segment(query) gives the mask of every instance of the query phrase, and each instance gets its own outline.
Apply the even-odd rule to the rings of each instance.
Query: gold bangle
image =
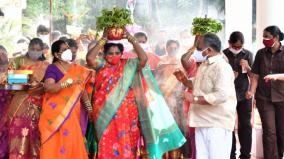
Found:
[[[105,45],[107,40],[108,39],[102,38],[101,38],[98,43],[99,46],[101,47]]]
[[[61,88],[63,89],[68,87],[72,85],[66,82],[62,82],[60,85]]]
[[[62,89],[66,88],[65,87],[65,82],[64,82],[60,83],[61,90]]]
[[[97,45],[101,48],[104,47],[105,44],[98,43],[100,44]]]
[[[91,106],[91,102],[88,100],[89,101],[85,101],[84,104],[86,106]]]
[[[90,101],[88,100],[84,102],[84,107],[85,105],[86,110],[91,111],[92,111],[92,106]]]
[[[128,35],[127,38],[129,42],[133,43],[137,43],[137,39],[134,37],[130,35]]]

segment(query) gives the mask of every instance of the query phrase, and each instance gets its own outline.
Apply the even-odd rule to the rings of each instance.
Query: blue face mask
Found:
[[[201,51],[195,50],[193,54],[192,53],[192,57],[194,57],[197,63],[198,62],[202,62],[206,61],[207,57],[208,56],[203,56],[202,53],[204,51]]]

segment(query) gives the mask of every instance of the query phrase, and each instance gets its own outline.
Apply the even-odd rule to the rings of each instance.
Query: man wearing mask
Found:
[[[228,159],[230,156],[232,141],[232,132],[235,122],[236,97],[234,83],[234,75],[232,69],[223,57],[221,52],[221,41],[215,34],[207,33],[198,40],[196,48],[202,53],[203,57],[207,57],[207,60],[200,65],[197,71],[196,76],[193,80],[189,80],[185,77],[178,79],[190,89],[194,89],[192,94],[186,92],[184,96],[186,100],[187,100],[192,104],[189,113],[189,125],[195,128],[196,158],[224,159]]]
[[[49,44],[50,44],[49,33],[50,33],[50,29],[44,25],[39,25],[37,28],[37,37],[41,39],[44,43]]]
[[[72,62],[79,64],[82,66],[85,66],[86,65],[86,61],[78,57],[78,45],[76,41],[77,40],[71,39],[67,39],[66,41],[68,45],[70,50],[71,50],[72,54]]]
[[[222,51],[227,57],[235,75],[235,86],[237,98],[238,104],[237,102],[238,125],[238,135],[241,147],[240,150],[240,159],[250,159],[251,148],[252,144],[252,128],[251,121],[252,103],[252,99],[246,99],[245,96],[246,93],[249,88],[249,77],[251,74],[251,68],[253,60],[253,54],[249,51],[243,48],[244,41],[244,37],[242,33],[238,31],[234,31],[230,36],[229,43],[229,48]],[[236,159],[236,139],[234,131],[233,134],[233,138],[231,155],[231,159]]]
[[[68,45],[70,50],[71,50],[72,54],[72,61],[74,62],[75,61],[77,57],[78,47],[77,42],[73,39],[67,39],[66,41]]]
[[[194,78],[196,75],[198,68],[202,63],[206,61],[207,57],[202,55],[202,51],[196,49],[196,46],[192,46],[192,47],[188,49],[186,53],[183,54],[181,58],[181,62],[185,72],[185,74],[180,70],[175,71],[175,74],[178,80],[180,80],[179,77],[181,73],[184,78]],[[185,144],[190,144],[190,150],[187,150],[188,154],[187,153],[188,157],[190,154],[192,159],[196,159],[196,155],[195,136],[195,129],[190,124],[187,132],[187,143]],[[183,107],[185,116],[188,121],[188,116],[191,104],[188,100],[184,100]],[[187,87],[185,90],[186,93],[192,94],[192,88]],[[221,52],[222,57],[227,61],[228,61],[226,57]],[[189,146],[187,145],[183,145],[184,149],[188,148]],[[187,85],[183,83],[185,86]]]

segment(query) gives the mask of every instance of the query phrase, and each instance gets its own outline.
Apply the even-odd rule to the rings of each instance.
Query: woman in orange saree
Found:
[[[132,59],[122,59],[123,45],[118,43],[106,43],[106,38],[102,38],[95,47],[87,55],[87,64],[96,67],[96,56],[101,47],[104,47],[104,52],[106,63],[98,72],[96,77],[93,100],[94,118],[96,138],[98,139],[98,159],[108,159],[112,158],[123,159],[135,159],[142,156],[139,152],[141,144],[139,145],[140,137],[143,136],[149,159],[161,159],[163,153],[181,146],[185,141],[166,104],[159,90],[154,78],[148,65],[146,65],[147,60],[147,56],[135,38],[125,31],[125,36],[133,46],[138,58]]]
[[[92,110],[90,101],[88,100],[88,96],[85,90],[89,86],[88,82],[92,75],[92,72],[84,67],[75,64],[71,64],[72,54],[66,43],[62,40],[58,40],[52,44],[52,53],[54,57],[53,64],[48,66],[45,76],[45,92],[39,124],[39,128],[41,135],[41,142],[40,159],[47,159],[87,159],[88,157],[85,147],[84,140],[84,136],[80,122],[82,109],[80,101],[84,101],[83,104],[91,117]]]
[[[31,79],[32,85],[28,90],[22,91],[17,91],[12,99],[10,104],[5,111],[5,115],[1,117],[0,122],[0,131],[1,129],[0,138],[0,145],[2,145],[2,142],[7,143],[8,147],[5,149],[1,149],[0,152],[6,156],[5,158],[14,159],[39,159],[40,138],[38,128],[38,124],[42,101],[43,89],[41,82],[44,76],[44,72],[47,68],[48,64],[44,59],[42,52],[43,48],[43,43],[40,39],[36,38],[30,41],[29,48],[27,55],[19,57],[12,59],[9,63],[9,70],[32,70],[33,74]]]

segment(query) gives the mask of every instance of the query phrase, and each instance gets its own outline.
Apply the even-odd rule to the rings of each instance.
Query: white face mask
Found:
[[[237,50],[232,48],[229,48],[229,49],[232,53],[236,55],[240,53],[242,50],[242,49]]]
[[[204,56],[203,57],[202,52],[206,50],[201,51],[195,50],[193,54],[192,53],[192,57],[194,57],[197,63],[198,62],[202,62],[206,61],[207,57],[208,56]]]
[[[34,61],[38,60],[41,56],[42,58],[42,53],[43,55],[42,51],[30,51],[27,53],[29,58]]]
[[[145,52],[152,52],[151,49],[150,45],[145,43],[139,43],[141,47],[142,47]]]
[[[65,61],[66,62],[71,62],[72,60],[72,53],[70,49],[68,49],[64,51],[61,55],[61,60]]]
[[[49,35],[40,35],[38,36],[43,42],[48,44],[49,42]]]
[[[21,51],[21,55],[24,56],[28,53],[25,51]]]

